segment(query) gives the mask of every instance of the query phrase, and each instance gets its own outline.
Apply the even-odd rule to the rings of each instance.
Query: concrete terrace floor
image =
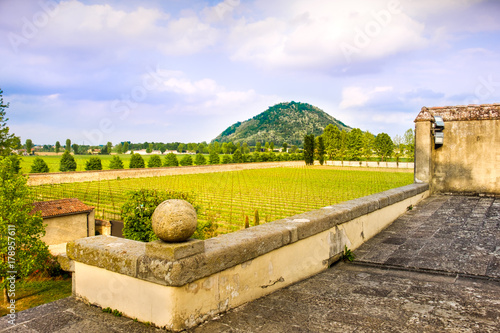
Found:
[[[493,332],[500,332],[500,198],[437,195],[427,199],[397,220],[393,224],[355,251],[357,257],[354,263],[339,263],[322,273],[232,310],[189,331],[190,333],[207,332]],[[127,318],[117,317],[77,301],[72,297],[20,312],[16,326],[10,326],[4,318],[0,319],[0,332],[165,332]]]

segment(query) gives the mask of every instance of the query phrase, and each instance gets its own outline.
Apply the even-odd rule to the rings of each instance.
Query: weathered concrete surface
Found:
[[[401,217],[390,226],[359,248],[356,252],[358,256],[356,262],[388,266],[413,270],[445,272],[449,274],[461,274],[465,276],[474,276],[500,280],[500,198],[457,196],[434,196],[423,201],[418,209],[413,210]]]
[[[349,265],[341,263],[314,277],[242,306],[226,314],[216,321],[208,322],[190,331],[191,333],[212,332],[443,332],[498,332],[500,328],[500,286],[496,282],[427,274]]]
[[[500,198],[463,197],[459,196],[433,196],[400,218],[384,231],[356,251],[360,265],[340,263],[320,274],[237,308],[188,332],[388,332],[500,332],[500,264]],[[19,313],[17,327],[8,326],[5,318],[0,319],[0,332],[161,332],[152,328],[125,318],[119,318],[69,298]],[[413,267],[396,264],[389,258],[420,258]],[[422,240],[426,241],[422,247],[412,245]],[[382,259],[385,252],[390,254]]]

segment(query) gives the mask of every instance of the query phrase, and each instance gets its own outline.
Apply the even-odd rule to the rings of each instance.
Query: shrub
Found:
[[[31,173],[47,173],[49,172],[49,168],[47,164],[42,158],[38,157],[36,157],[33,162],[33,163],[31,167]]]
[[[86,162],[85,169],[86,170],[102,170],[102,163],[100,158],[98,157],[92,157]]]
[[[111,159],[109,166],[109,169],[124,169],[124,166],[122,161],[120,157],[116,155]]]
[[[159,155],[152,155],[148,161],[148,168],[150,168],[161,167],[162,165],[161,159]]]
[[[240,149],[236,149],[236,150],[233,155],[233,162],[236,163],[242,163],[242,154]]]
[[[165,159],[164,166],[178,166],[179,164],[178,160],[175,154],[174,153],[170,153],[166,155]]]
[[[209,155],[209,164],[215,165],[213,164],[219,164],[220,162],[220,158],[218,154],[214,149]]]
[[[195,165],[205,165],[206,163],[206,158],[200,153],[198,153],[195,158],[195,162],[194,160]]]
[[[181,199],[190,202],[197,212],[201,209],[195,205],[195,197],[188,193],[182,192],[141,189],[129,192],[127,201],[121,206],[121,216],[124,223],[123,232],[123,236],[128,239],[147,242],[159,239],[153,232],[151,224],[151,218],[156,207],[165,200],[172,199]]]
[[[59,170],[63,172],[70,171],[75,171],[77,166],[76,162],[74,158],[67,149],[61,157]]]
[[[191,156],[189,155],[185,155],[180,161],[180,165],[185,166],[192,166],[193,164],[193,160]]]
[[[129,167],[130,169],[137,168],[145,168],[145,164],[144,160],[140,154],[136,153],[134,153],[131,157]]]

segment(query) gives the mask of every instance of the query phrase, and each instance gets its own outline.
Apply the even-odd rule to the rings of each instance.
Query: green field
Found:
[[[283,218],[311,210],[413,183],[413,170],[388,169],[375,171],[369,170],[348,170],[344,168],[322,166],[296,167],[246,170],[238,171],[142,178],[46,185],[32,187],[37,201],[75,197],[96,208],[96,218],[120,219],[120,208],[126,199],[128,191],[144,188],[151,189],[166,189],[193,193],[196,197],[196,203],[202,206],[202,212],[199,217],[200,221],[212,220],[216,222],[221,233],[243,229],[245,216],[249,217],[251,226],[253,223],[254,211],[258,210],[261,223]]]

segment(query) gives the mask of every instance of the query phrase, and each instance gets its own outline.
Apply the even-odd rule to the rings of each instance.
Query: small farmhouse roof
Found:
[[[414,122],[431,121],[435,115],[442,117],[444,121],[458,121],[481,120],[500,120],[500,103],[495,103],[497,104],[467,105],[436,107],[423,107]]]
[[[38,202],[33,202],[33,208],[32,213],[40,211],[43,218],[54,217],[58,216],[78,214],[91,212],[95,208],[85,204],[78,199],[74,198],[64,199],[48,201]]]

